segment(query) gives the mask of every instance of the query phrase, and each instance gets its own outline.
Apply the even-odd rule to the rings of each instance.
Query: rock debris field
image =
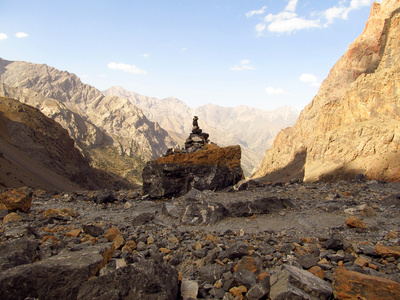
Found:
[[[1,191],[0,216],[2,220],[0,230],[0,291],[2,299],[268,299],[400,299],[400,248],[399,241],[400,219],[400,183],[393,183],[361,180],[349,182],[327,183],[298,183],[267,185],[252,183],[243,191],[228,190],[219,192],[193,190],[179,198],[152,200],[138,191],[86,191],[70,193],[59,193],[37,190],[32,192],[25,188]]]

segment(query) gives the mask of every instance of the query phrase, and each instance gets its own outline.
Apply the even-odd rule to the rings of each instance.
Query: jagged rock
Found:
[[[295,125],[280,132],[275,140],[272,148],[268,150],[259,169],[252,177],[262,177],[266,181],[289,181],[296,178],[307,181],[336,181],[342,179],[352,179],[362,173],[367,180],[373,179],[391,181],[400,181],[400,149],[399,106],[400,96],[399,92],[400,72],[398,62],[400,54],[399,36],[400,0],[385,0],[380,3],[373,3],[370,16],[363,33],[350,45],[348,50],[333,67],[328,77],[322,84],[317,95],[304,109]]]
[[[30,297],[44,299],[76,299],[79,291],[79,287],[92,276],[96,275],[107,263],[111,258],[114,250],[111,243],[92,246],[76,252],[66,252],[32,264],[24,264],[4,271],[0,273],[0,289],[2,292],[2,298],[7,299],[24,299]]]
[[[29,210],[31,206],[33,193],[30,188],[26,187],[20,187],[22,188],[0,191],[0,210],[7,210],[11,212],[20,211],[25,212]]]
[[[333,292],[331,285],[307,271],[288,265],[283,265],[283,266],[275,269],[275,273],[271,277],[271,286],[270,297],[272,300],[295,299],[302,299],[306,300],[329,299]]]
[[[84,299],[147,299],[173,300],[177,299],[178,293],[178,272],[173,268],[161,263],[159,263],[152,259],[141,261],[118,269],[116,271],[86,282],[80,287],[77,299],[83,300]]]
[[[0,271],[3,271],[19,265],[28,264],[33,262],[37,255],[36,251],[38,244],[37,242],[33,242],[25,237],[20,239],[11,239],[7,241],[0,245]]]
[[[241,151],[239,146],[233,146],[222,148],[208,144],[205,150],[192,153],[187,153],[171,155],[166,157],[161,157],[156,160],[147,163],[142,173],[143,179],[143,193],[148,195],[152,198],[182,196],[193,188],[200,190],[220,190],[233,185],[240,181],[243,177],[243,172],[240,165]]]
[[[185,279],[187,278],[183,278],[182,281],[180,290],[181,292],[181,296],[183,300],[196,299],[197,299],[198,291],[198,284],[196,281]]]
[[[400,299],[400,283],[377,276],[372,276],[353,271],[349,271],[342,267],[337,269],[335,273],[335,279],[333,283],[334,295],[336,299]]]

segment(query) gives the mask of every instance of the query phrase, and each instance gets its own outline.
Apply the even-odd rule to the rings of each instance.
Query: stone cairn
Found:
[[[198,124],[198,117],[194,115],[193,120],[193,124],[192,131],[187,139],[186,138],[185,145],[185,149],[183,149],[169,148],[164,156],[167,156],[178,153],[192,153],[201,150],[205,148],[205,145],[209,143],[209,134],[207,133],[202,132]]]

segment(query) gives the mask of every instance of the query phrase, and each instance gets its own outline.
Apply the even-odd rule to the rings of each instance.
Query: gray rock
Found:
[[[214,282],[222,277],[223,273],[227,272],[226,271],[225,267],[222,266],[218,264],[210,264],[212,265],[207,265],[200,268],[199,273],[201,279],[205,282],[212,284],[214,284]]]
[[[270,291],[270,287],[265,285],[261,283],[257,283],[250,288],[246,294],[247,299],[250,300],[263,299],[267,296]]]
[[[173,268],[151,259],[140,261],[130,265],[117,269],[116,271],[100,277],[87,281],[80,287],[77,299],[109,299],[117,295],[119,299],[146,299],[175,300],[178,296],[178,272]]]
[[[82,225],[82,228],[85,233],[90,235],[94,237],[97,237],[103,234],[103,229],[97,226],[91,224],[85,225],[86,224]]]
[[[333,294],[331,285],[307,271],[288,265],[284,265],[275,269],[275,273],[271,277],[271,287],[270,296],[271,300],[300,299],[308,300],[327,299]]]
[[[245,269],[243,269],[234,273],[233,276],[238,286],[243,285],[247,287],[248,289],[252,286],[256,284],[256,278],[254,274],[250,271]]]
[[[198,288],[199,290],[198,284],[196,281],[188,280],[187,278],[183,278],[181,284],[180,293],[181,291],[181,296],[183,300],[187,300],[191,298],[196,299],[198,294]]]
[[[37,255],[36,250],[39,243],[30,241],[27,237],[16,239],[12,239],[8,240],[2,244],[0,244],[0,272],[16,266],[26,264],[32,263]]]
[[[248,247],[245,243],[241,242],[237,242],[230,246],[227,250],[227,257],[230,259],[240,258],[246,255],[248,255]]]
[[[42,261],[36,263],[21,265],[2,272],[0,274],[0,289],[2,292],[1,298],[6,299],[24,299],[28,297],[32,297],[42,299],[76,299],[79,288],[83,282],[87,281],[91,277],[97,274],[102,267],[107,264],[112,255],[112,243],[106,243],[92,246],[76,252],[66,252]]]
[[[297,261],[304,269],[308,269],[314,266],[318,263],[318,258],[315,256],[309,253],[306,254],[298,258]]]

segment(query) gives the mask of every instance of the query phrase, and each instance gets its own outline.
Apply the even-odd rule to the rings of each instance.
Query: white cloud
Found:
[[[250,11],[245,14],[246,17],[249,18],[255,15],[262,14],[264,13],[267,7],[268,6],[263,6],[261,9],[257,10]]]
[[[303,73],[299,78],[301,82],[307,83],[311,85],[312,86],[320,86],[320,83],[318,79],[315,75],[307,73]]]
[[[134,65],[130,65],[128,64],[111,62],[111,63],[108,64],[108,68],[114,70],[120,70],[129,73],[137,75],[146,75],[147,73],[145,70],[141,69]]]
[[[8,38],[8,36],[4,33],[0,33],[0,40],[4,40]]]
[[[24,32],[17,32],[15,35],[15,37],[19,38],[23,38],[28,37],[28,34]]]
[[[151,55],[147,53],[146,53],[142,55],[144,58],[147,58]]]
[[[285,11],[287,11],[294,12],[296,9],[298,0],[290,0],[285,9]]]
[[[282,12],[276,15],[270,14],[265,17],[265,21],[270,23],[268,26],[268,30],[272,32],[285,32],[290,33],[297,30],[306,29],[316,27],[320,27],[318,20],[309,20],[302,18],[297,17],[297,14],[290,12]]]
[[[290,33],[305,29],[316,28],[324,28],[335,22],[335,20],[340,19],[347,20],[350,12],[360,9],[367,6],[370,6],[374,0],[337,0],[337,4],[325,10],[315,12],[312,12],[308,15],[298,15],[296,12],[298,0],[288,0],[286,7],[282,11],[275,14],[271,13],[264,17],[263,22],[256,24],[255,29],[257,35],[261,35],[266,30],[271,32],[286,33]],[[265,12],[265,10],[259,10],[248,12],[251,16],[256,12],[261,14]],[[376,2],[382,2],[381,0]]]
[[[81,77],[79,78],[83,79],[87,79],[88,77],[88,75],[84,74],[79,76]]]
[[[255,68],[249,65],[250,61],[251,60],[242,60],[239,65],[236,65],[230,68],[230,69],[235,71],[248,70],[255,70]]]
[[[290,93],[281,88],[269,87],[268,86],[265,90],[268,95],[289,95]]]
[[[312,28],[316,28],[321,27],[320,23],[318,19],[307,19],[303,17],[298,16],[295,12],[297,7],[298,0],[290,0],[286,6],[283,11],[276,14],[269,14],[264,17],[264,22],[257,24],[255,30],[259,35],[267,28],[269,32],[290,33],[299,30]],[[267,26],[268,22],[270,24]]]

